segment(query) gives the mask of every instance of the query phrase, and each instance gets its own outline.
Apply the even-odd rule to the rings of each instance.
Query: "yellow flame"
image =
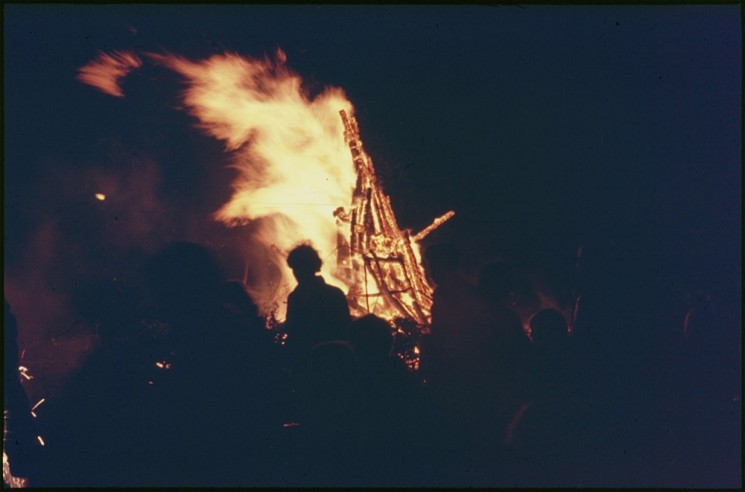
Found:
[[[356,179],[352,158],[344,139],[344,128],[339,116],[339,109],[352,113],[353,107],[340,88],[328,88],[313,98],[303,90],[301,78],[283,66],[286,56],[280,50],[276,60],[247,58],[231,53],[215,55],[204,61],[193,61],[174,55],[147,54],[150,58],[184,76],[189,85],[183,94],[185,106],[198,120],[198,127],[207,134],[225,143],[225,148],[233,154],[233,166],[238,172],[231,199],[215,213],[217,219],[231,226],[256,221],[256,238],[266,252],[263,265],[252,265],[260,271],[253,272],[263,286],[262,292],[253,292],[262,306],[276,307],[276,317],[281,322],[287,308],[283,301],[296,282],[285,262],[286,254],[298,243],[308,241],[317,249],[324,262],[322,273],[328,282],[347,291],[349,287],[336,273],[335,255],[337,227],[333,213],[336,208],[349,203]],[[270,277],[278,271],[281,278],[278,282]]]

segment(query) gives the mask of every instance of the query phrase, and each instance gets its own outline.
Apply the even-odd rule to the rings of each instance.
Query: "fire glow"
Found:
[[[202,61],[194,61],[172,54],[144,53],[144,58],[179,74],[187,84],[182,94],[183,108],[197,120],[197,129],[223,142],[238,175],[233,184],[233,196],[215,214],[215,219],[231,227],[252,223],[253,237],[262,250],[256,253],[248,252],[252,281],[249,287],[262,312],[281,322],[285,316],[287,295],[297,283],[285,261],[286,254],[300,242],[310,242],[324,260],[321,273],[328,282],[347,292],[353,316],[372,313],[387,319],[409,318],[422,327],[429,324],[432,291],[423,274],[417,242],[453,215],[451,210],[417,235],[399,228],[387,197],[383,192],[369,157],[363,149],[352,105],[341,88],[327,87],[312,98],[304,88],[301,78],[285,66],[286,55],[279,49],[274,58],[253,59],[232,53],[219,54]],[[99,56],[91,65],[99,66],[103,57]],[[101,89],[93,80],[80,80]]]

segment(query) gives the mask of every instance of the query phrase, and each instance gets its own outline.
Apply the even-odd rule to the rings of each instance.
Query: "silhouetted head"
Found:
[[[561,313],[554,309],[542,309],[535,313],[530,320],[531,335],[535,346],[542,347],[554,347],[561,342],[568,333],[566,321]]]
[[[292,270],[297,282],[302,283],[312,278],[321,270],[322,262],[317,251],[310,245],[304,244],[294,248],[289,254],[286,261]]]
[[[349,333],[349,338],[350,342],[357,353],[361,358],[370,359],[384,359],[388,357],[393,343],[393,338],[390,325],[383,319],[374,315],[369,314],[352,322]]]
[[[432,245],[426,249],[424,257],[426,267],[433,281],[438,284],[458,270],[460,258],[457,248],[453,244],[440,243]]]
[[[512,268],[506,261],[495,261],[485,265],[480,269],[478,281],[478,288],[494,301],[501,301],[506,299],[510,293],[517,289]]]
[[[146,268],[150,283],[158,302],[168,313],[189,312],[200,306],[217,300],[222,282],[222,276],[216,261],[212,254],[205,247],[193,243],[181,242],[166,246],[149,261]]]

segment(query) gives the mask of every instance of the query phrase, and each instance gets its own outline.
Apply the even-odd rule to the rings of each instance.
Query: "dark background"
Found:
[[[182,83],[174,75],[147,65],[123,80],[125,99],[105,95],[75,80],[77,69],[94,58],[99,50],[167,51],[197,59],[228,50],[257,58],[284,49],[288,67],[301,75],[311,95],[330,85],[343,88],[355,106],[362,137],[402,226],[417,231],[451,208],[458,215],[430,237],[430,241],[454,241],[464,253],[466,271],[473,273],[487,260],[502,256],[569,278],[577,245],[596,237],[619,237],[648,254],[658,282],[681,296],[698,288],[715,292],[733,312],[740,311],[742,68],[741,10],[738,5],[604,6],[217,6],[132,4],[128,5],[4,5],[4,289],[24,329],[51,332],[74,323],[76,293],[91,277],[123,274],[135,259],[172,240],[198,240],[217,251],[228,275],[238,277],[244,230],[227,230],[210,215],[230,198],[232,173],[220,143],[193,130],[194,120],[177,108]],[[92,198],[97,190],[108,193],[105,203]]]

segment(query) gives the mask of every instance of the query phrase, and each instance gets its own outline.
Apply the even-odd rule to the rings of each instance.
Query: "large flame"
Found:
[[[301,78],[286,68],[284,52],[279,51],[276,59],[252,59],[230,53],[213,56],[205,61],[192,61],[176,55],[147,54],[152,59],[184,76],[188,85],[182,96],[186,108],[199,122],[198,127],[207,134],[224,142],[227,150],[234,153],[233,165],[239,172],[232,197],[216,214],[216,218],[228,225],[236,225],[258,220],[256,236],[266,255],[264,265],[251,265],[253,269],[268,268],[280,273],[281,280],[269,283],[270,272],[254,272],[254,276],[263,279],[261,289],[252,291],[265,311],[275,309],[278,319],[284,319],[284,298],[296,283],[285,261],[286,253],[299,242],[310,241],[324,260],[335,258],[337,228],[333,213],[337,207],[349,204],[356,177],[351,155],[344,139],[344,129],[338,112],[354,110],[341,89],[329,87],[313,99],[303,90]],[[327,281],[347,291],[349,287],[336,274],[335,261],[325,261],[322,272]]]
[[[322,273],[328,282],[346,291],[354,315],[373,313],[390,320],[406,318],[425,328],[429,323],[432,290],[421,269],[418,242],[454,214],[451,210],[418,234],[399,229],[388,196],[383,193],[370,158],[363,149],[352,106],[340,88],[328,87],[314,98],[304,89],[301,78],[285,67],[286,55],[279,49],[275,58],[254,59],[231,53],[216,55],[196,62],[174,54],[145,53],[147,58],[183,76],[187,86],[182,95],[185,109],[198,120],[198,129],[224,143],[238,172],[231,199],[215,213],[215,218],[229,226],[251,224],[252,235],[248,246],[246,278],[250,269],[249,289],[263,312],[282,322],[286,314],[286,297],[297,283],[285,261],[287,253],[302,241],[313,245],[324,260]],[[124,96],[118,84],[121,77],[142,63],[134,53],[116,52],[111,55],[101,53],[97,59],[80,69],[79,80],[115,96]]]

